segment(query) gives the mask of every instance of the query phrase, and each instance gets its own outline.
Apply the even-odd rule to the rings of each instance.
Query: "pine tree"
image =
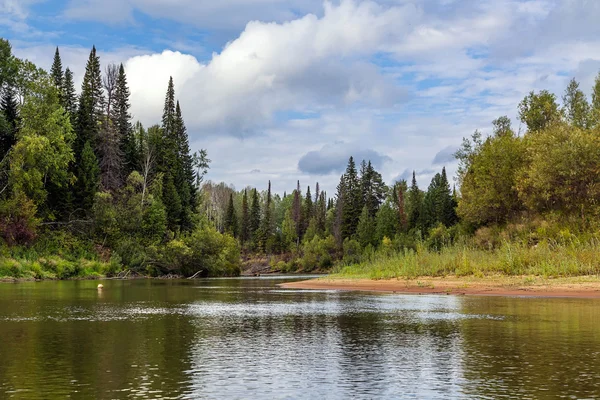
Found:
[[[259,240],[258,244],[260,249],[265,252],[268,250],[268,242],[272,235],[272,202],[271,185],[271,181],[269,181],[268,186],[267,197],[263,217],[260,224],[259,233]]]
[[[367,206],[371,217],[375,216],[381,204],[385,198],[387,188],[383,181],[381,174],[375,170],[370,160],[367,164],[363,161],[361,168],[361,188],[362,204]]]
[[[192,215],[196,205],[197,196],[195,182],[195,177],[192,156],[190,155],[189,142],[186,128],[183,119],[179,102],[177,100],[175,115],[175,138],[177,146],[176,177],[176,186],[182,202],[182,228],[185,230],[191,230],[193,226],[192,221]]]
[[[64,108],[64,90],[65,86],[64,83],[65,79],[64,74],[62,68],[62,64],[59,52],[59,48],[57,46],[56,48],[53,63],[51,67],[50,74],[54,84],[59,91],[59,101]]]
[[[80,158],[80,161],[77,165],[76,173],[77,179],[75,185],[75,199],[77,203],[86,213],[91,211],[93,205],[95,193],[98,191],[100,169],[99,168],[96,156],[88,140],[84,145],[82,151]]]
[[[419,227],[421,220],[421,212],[423,204],[423,195],[417,184],[415,172],[413,171],[412,181],[408,192],[407,199],[407,210],[409,226],[409,229],[414,229]]]
[[[175,126],[176,122],[175,107],[175,95],[173,78],[170,77],[167,90],[163,112],[162,121],[162,127],[164,131],[164,135],[168,137],[175,137]]]
[[[177,231],[179,227],[181,214],[182,210],[181,201],[177,192],[172,174],[167,172],[164,176],[162,199],[167,215],[167,226],[173,231]]]
[[[297,183],[297,187],[293,194],[292,211],[292,218],[294,222],[296,231],[296,237],[300,239],[302,232],[302,214],[300,194],[300,183],[298,179]]]
[[[441,176],[440,187],[440,197],[439,222],[443,223],[445,226],[450,227],[458,222],[458,218],[456,212],[456,205],[455,198],[452,192],[448,181],[445,167],[443,167]]]
[[[260,205],[258,193],[256,189],[253,189],[252,197],[252,201],[251,205],[249,223],[249,237],[256,241],[257,233],[260,225],[261,215]]]
[[[98,145],[99,133],[103,118],[105,101],[102,86],[101,74],[99,57],[96,54],[96,50],[94,45],[90,54],[86,67],[86,71],[84,75],[81,94],[79,98],[79,106],[77,114],[76,135],[77,133],[74,149],[77,163],[80,160],[83,147],[87,141],[94,148]]]
[[[0,127],[0,163],[8,152],[16,142],[16,137],[19,123],[18,106],[17,100],[12,86],[7,86],[3,92],[0,104],[0,110],[6,124],[5,128]]]
[[[238,236],[238,220],[237,215],[234,204],[233,198],[233,194],[231,192],[230,195],[228,206],[225,217],[224,226],[226,232],[236,237]]]
[[[326,217],[327,209],[326,192],[320,192],[319,196],[316,202],[315,209],[315,214],[317,234],[321,234],[325,232],[326,228]]]
[[[139,162],[140,158],[135,141],[133,128],[131,123],[130,104],[130,92],[123,64],[119,65],[114,98],[115,98],[114,122],[120,145],[120,150],[123,156],[124,165],[123,172],[126,177],[134,170],[140,167]]]
[[[74,125],[77,114],[77,98],[75,90],[72,71],[68,68],[66,68],[64,76],[63,95],[63,100],[62,104],[64,109],[70,114],[71,119],[71,123]]]
[[[248,241],[250,237],[250,218],[248,202],[247,190],[244,191],[242,202],[242,214],[240,230],[240,239],[242,244]]]
[[[308,185],[302,209],[302,237],[307,229],[311,219],[313,216],[313,206],[312,197],[310,189]]]
[[[341,216],[341,222],[340,231],[342,240],[352,237],[355,233],[361,213],[362,195],[360,182],[357,173],[353,157],[350,157],[346,171],[342,177],[338,189],[338,198],[342,199],[341,204],[339,204]]]

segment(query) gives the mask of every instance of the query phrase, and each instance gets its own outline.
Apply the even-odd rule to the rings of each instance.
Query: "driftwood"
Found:
[[[193,275],[192,276],[187,278],[188,279],[192,279],[196,278],[199,274],[203,272],[203,269],[202,269],[198,271]]]

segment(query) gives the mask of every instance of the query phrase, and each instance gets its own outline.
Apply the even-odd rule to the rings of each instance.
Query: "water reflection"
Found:
[[[600,396],[600,341],[598,300],[386,295],[348,292],[281,290],[275,285],[282,280],[258,279],[220,279],[201,281],[109,281],[100,295],[96,288],[97,282],[53,282],[0,285],[0,397],[29,398],[79,397],[112,398],[424,398],[575,397],[592,398]]]

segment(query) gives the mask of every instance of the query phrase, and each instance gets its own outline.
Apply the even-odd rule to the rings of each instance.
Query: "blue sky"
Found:
[[[132,93],[132,113],[146,125],[159,122],[168,76],[173,76],[194,150],[206,147],[213,162],[208,178],[233,184],[238,189],[248,184],[263,188],[270,179],[276,192],[290,191],[298,178],[304,186],[318,182],[332,194],[349,155],[371,159],[389,183],[416,170],[419,183],[424,189],[435,172],[445,165],[452,174],[456,167],[451,152],[476,129],[489,133],[492,119],[508,114],[517,130],[522,128],[516,118],[517,104],[530,90],[550,89],[560,98],[569,78],[576,77],[587,94],[600,67],[600,2],[588,0],[419,0],[337,0],[325,2],[314,0],[69,0],[0,0],[0,36],[10,39],[15,53],[46,68],[50,66],[55,46],[59,46],[64,64],[72,69],[79,85],[92,43],[99,49],[102,64],[124,62]]]

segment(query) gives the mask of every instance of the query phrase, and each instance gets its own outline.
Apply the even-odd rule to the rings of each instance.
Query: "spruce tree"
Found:
[[[4,128],[0,127],[0,163],[8,152],[16,142],[16,137],[19,123],[18,106],[17,100],[12,86],[7,86],[3,92],[0,104],[0,110],[2,114],[4,122],[6,123]]]
[[[235,237],[238,237],[238,220],[237,215],[234,204],[233,197],[233,193],[230,193],[229,201],[225,216],[224,225],[225,231]]]
[[[167,172],[164,176],[162,199],[167,215],[167,224],[168,228],[175,232],[178,231],[182,209],[181,202],[175,186],[173,177],[171,173]]]
[[[362,173],[361,176],[361,190],[362,204],[367,206],[371,217],[375,217],[376,214],[381,204],[385,198],[387,188],[380,173],[375,170],[371,162],[366,163],[363,161],[361,168]]]
[[[65,79],[62,67],[62,64],[59,52],[59,48],[57,46],[56,48],[53,63],[51,67],[50,74],[54,84],[59,91],[59,101],[64,108],[64,101],[64,83]]]
[[[89,141],[86,141],[82,150],[79,163],[77,163],[76,173],[77,179],[75,183],[75,199],[79,207],[81,207],[85,213],[89,213],[91,211],[94,201],[94,196],[98,189],[100,170],[96,156]]]
[[[82,90],[79,99],[79,106],[77,114],[76,137],[74,148],[76,162],[80,160],[83,147],[87,141],[94,148],[98,145],[99,133],[103,118],[105,101],[102,86],[100,63],[99,57],[96,54],[95,45],[91,50],[82,84]]]
[[[448,227],[452,226],[458,222],[458,218],[456,212],[456,205],[455,198],[452,192],[448,181],[445,167],[443,167],[441,175],[440,186],[440,198],[439,221]]]
[[[64,109],[70,114],[72,124],[75,125],[77,113],[77,98],[73,78],[73,74],[71,70],[67,67],[65,71],[64,77],[63,94],[63,100],[62,104]]]
[[[133,129],[131,122],[130,105],[130,92],[123,64],[119,65],[114,98],[115,98],[114,122],[124,163],[123,172],[126,177],[134,170],[140,167],[139,165],[140,155],[137,150]]]
[[[355,234],[361,212],[362,197],[361,186],[357,173],[353,157],[350,157],[346,171],[341,179],[341,183],[338,187],[338,193],[341,189],[343,191],[342,196],[338,196],[342,199],[341,205],[341,232],[340,230],[342,240],[351,237]]]
[[[313,216],[313,206],[312,197],[310,189],[310,186],[308,186],[304,201],[302,208],[302,228],[301,226],[302,234],[301,236],[302,238],[307,229],[311,219]]]
[[[258,193],[256,189],[253,189],[252,198],[249,221],[249,237],[256,242],[257,234],[260,224],[261,216],[260,203]]]
[[[407,210],[409,226],[409,229],[413,229],[418,228],[421,220],[421,212],[423,204],[423,195],[417,184],[414,170],[413,173],[411,185],[408,191],[407,200]]]
[[[324,234],[326,227],[326,217],[327,209],[326,192],[320,192],[318,199],[315,206],[315,214],[317,234]]]
[[[271,182],[269,180],[268,186],[267,197],[263,217],[260,224],[259,233],[259,239],[258,244],[260,249],[265,252],[269,251],[268,246],[269,240],[272,234],[272,205]]]
[[[244,190],[242,201],[242,215],[240,229],[240,240],[243,244],[249,240],[250,236],[249,234],[250,230],[250,216],[248,202],[247,190]]]
[[[300,187],[300,183],[298,179],[296,189],[293,193],[292,212],[292,219],[294,223],[296,231],[296,237],[300,239],[302,232],[302,213]]]
[[[182,203],[182,218],[181,216],[182,228],[189,231],[193,227],[192,220],[192,215],[196,205],[197,196],[195,182],[195,177],[192,157],[190,153],[188,135],[182,115],[179,102],[177,100],[175,114],[175,138],[177,146],[176,177],[176,184]]]

